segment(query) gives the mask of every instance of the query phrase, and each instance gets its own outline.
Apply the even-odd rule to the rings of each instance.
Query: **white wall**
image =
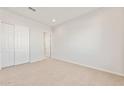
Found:
[[[121,74],[124,74],[124,8],[102,8],[95,11],[88,13],[87,14],[69,22],[67,22],[56,27],[55,27],[53,32],[52,33],[52,54],[53,58],[55,58],[72,61],[78,64],[87,65],[91,67],[95,67],[96,68],[105,70]]]
[[[48,26],[35,21],[22,16],[18,14],[16,14],[12,12],[6,11],[8,10],[0,9],[0,20],[2,20],[4,22],[11,24],[13,24],[25,26],[30,28],[30,52],[31,60],[32,62],[40,60],[44,58],[43,43],[42,31],[43,32],[49,31],[51,30],[49,26],[48,28]]]
[[[30,39],[32,43],[30,43],[31,53],[31,58],[32,62],[36,62],[36,61],[44,59],[45,55],[44,57],[44,47],[43,43],[44,45],[43,37],[43,33],[40,32],[40,29],[38,30],[33,29],[36,31],[31,31],[33,32],[29,34],[33,37],[31,38]]]
[[[2,37],[1,39],[1,34],[0,35],[0,71],[1,69],[1,64],[2,66],[1,60],[2,62],[1,57],[1,51],[2,53],[1,48],[1,41]],[[0,21],[0,33],[1,33],[1,19]]]

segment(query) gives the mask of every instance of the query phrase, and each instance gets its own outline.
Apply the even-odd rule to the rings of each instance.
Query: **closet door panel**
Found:
[[[16,24],[15,29],[15,65],[19,64],[28,63],[29,61],[29,29],[27,27],[21,26],[17,26]]]
[[[2,67],[6,67],[14,65],[14,25],[6,24],[7,23],[2,23]]]

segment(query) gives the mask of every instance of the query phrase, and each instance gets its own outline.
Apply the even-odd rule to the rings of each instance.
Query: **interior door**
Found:
[[[27,27],[16,25],[15,26],[15,65],[26,63],[30,62],[29,61],[29,28]]]
[[[1,42],[2,46],[0,47],[2,47],[1,51],[2,53],[1,58],[2,56],[2,67],[6,67],[14,65],[14,25],[6,24],[7,23],[2,23],[2,33],[1,31],[2,37],[2,41]]]
[[[44,32],[44,53],[45,57],[50,57],[51,55],[51,33],[49,32]]]

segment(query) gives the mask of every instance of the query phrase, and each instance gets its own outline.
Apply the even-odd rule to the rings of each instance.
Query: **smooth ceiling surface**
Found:
[[[37,12],[34,12],[28,9],[28,7],[10,7],[6,8],[3,8],[10,11],[14,13],[20,14],[21,15],[32,19],[48,25],[52,26],[64,23],[65,21],[69,21],[71,19],[78,17],[78,16],[86,14],[86,13],[94,10],[97,8],[87,7],[76,7],[78,8],[74,7],[32,7],[37,10],[35,11]],[[56,19],[56,23],[55,21],[53,24],[52,19]]]

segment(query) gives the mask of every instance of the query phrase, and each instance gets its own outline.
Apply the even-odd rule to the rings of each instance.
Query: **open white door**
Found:
[[[29,28],[27,27],[16,25],[15,26],[15,65],[26,63],[30,62],[29,61]]]
[[[1,57],[2,61],[2,67],[4,67],[13,66],[14,64],[14,25],[6,24],[7,23],[2,23],[2,32],[1,30],[2,37],[2,41],[1,42],[2,46],[0,47],[2,47],[1,51],[2,53]]]
[[[44,32],[44,53],[45,57],[51,57],[51,32]]]

